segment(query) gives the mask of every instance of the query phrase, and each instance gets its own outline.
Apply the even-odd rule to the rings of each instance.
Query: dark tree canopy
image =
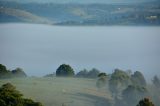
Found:
[[[138,71],[134,72],[134,73],[135,74],[131,75],[131,79],[133,83],[133,84],[142,86],[146,86],[146,84],[147,86],[146,81],[142,73]]]
[[[16,89],[12,84],[8,83],[7,83],[3,85],[2,86],[0,89],[0,106],[42,106],[42,104],[38,102],[34,102],[33,100],[29,99],[23,98],[23,95],[18,91]]]
[[[70,76],[74,76],[74,71],[72,67],[69,65],[63,64],[59,66],[56,72],[56,76],[62,76],[66,77]]]
[[[145,98],[142,100],[140,100],[138,105],[136,106],[155,106],[150,100],[149,98]]]

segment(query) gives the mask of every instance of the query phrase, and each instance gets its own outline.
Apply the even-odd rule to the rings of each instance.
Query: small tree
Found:
[[[59,66],[56,72],[56,76],[64,76],[62,77],[74,76],[74,71],[72,67],[69,65],[63,64]]]
[[[145,98],[142,100],[140,100],[138,105],[136,106],[156,106],[148,99],[150,98]]]

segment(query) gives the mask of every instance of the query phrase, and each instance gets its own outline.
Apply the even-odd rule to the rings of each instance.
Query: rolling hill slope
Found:
[[[26,11],[17,9],[9,8],[5,8],[1,7],[0,9],[0,13],[1,19],[0,20],[6,20],[4,21],[11,20],[12,21],[13,19],[16,23],[16,21],[19,22],[19,21],[24,22],[40,23],[49,24],[53,24],[53,22],[49,21],[49,20],[38,16]],[[7,20],[6,18],[7,16]]]

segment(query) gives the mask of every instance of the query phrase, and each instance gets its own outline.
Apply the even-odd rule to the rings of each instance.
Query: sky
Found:
[[[55,72],[58,67],[63,63],[71,65],[73,69],[77,72],[85,68],[88,69],[96,68],[108,74],[113,72],[114,69],[117,68],[125,70],[131,69],[133,71],[141,71],[146,77],[151,79],[155,75],[160,76],[160,27],[134,27],[120,26],[100,27],[96,26],[88,27],[69,27],[55,26],[35,24],[11,24],[0,24],[0,64],[6,65],[8,69],[12,70],[17,67],[21,67],[29,76],[41,76]]]

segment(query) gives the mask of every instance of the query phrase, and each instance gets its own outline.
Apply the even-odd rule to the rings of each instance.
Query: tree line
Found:
[[[144,76],[140,71],[135,71],[133,74],[130,70],[126,71],[118,69],[115,69],[113,73],[109,74],[104,73],[106,72],[101,72],[97,69],[94,68],[90,70],[89,71],[85,69],[80,71],[76,74],[75,74],[74,70],[71,66],[66,64],[63,64],[59,66],[56,71],[55,76],[60,77],[67,77],[86,78],[91,78],[96,79],[95,85],[96,85],[98,89],[100,89],[104,87],[108,87],[109,90],[114,101],[113,106],[154,106],[154,105],[150,100],[148,97],[152,98],[154,103],[158,106],[160,96],[158,92],[160,92],[160,80],[156,75],[152,80],[152,87],[151,85],[149,90],[148,87],[146,80]],[[4,65],[0,64],[0,78],[5,78],[10,77],[8,78],[19,77],[25,77],[27,76],[24,71],[20,68],[16,68],[15,70],[9,71]],[[51,74],[50,74],[46,76],[48,77],[52,77],[55,75]],[[40,106],[38,105],[31,105],[32,106]],[[1,100],[0,100],[1,103],[3,101]],[[9,105],[5,105],[3,106],[7,106]],[[27,106],[31,106],[29,105],[27,105]],[[111,106],[113,105],[108,105]]]

